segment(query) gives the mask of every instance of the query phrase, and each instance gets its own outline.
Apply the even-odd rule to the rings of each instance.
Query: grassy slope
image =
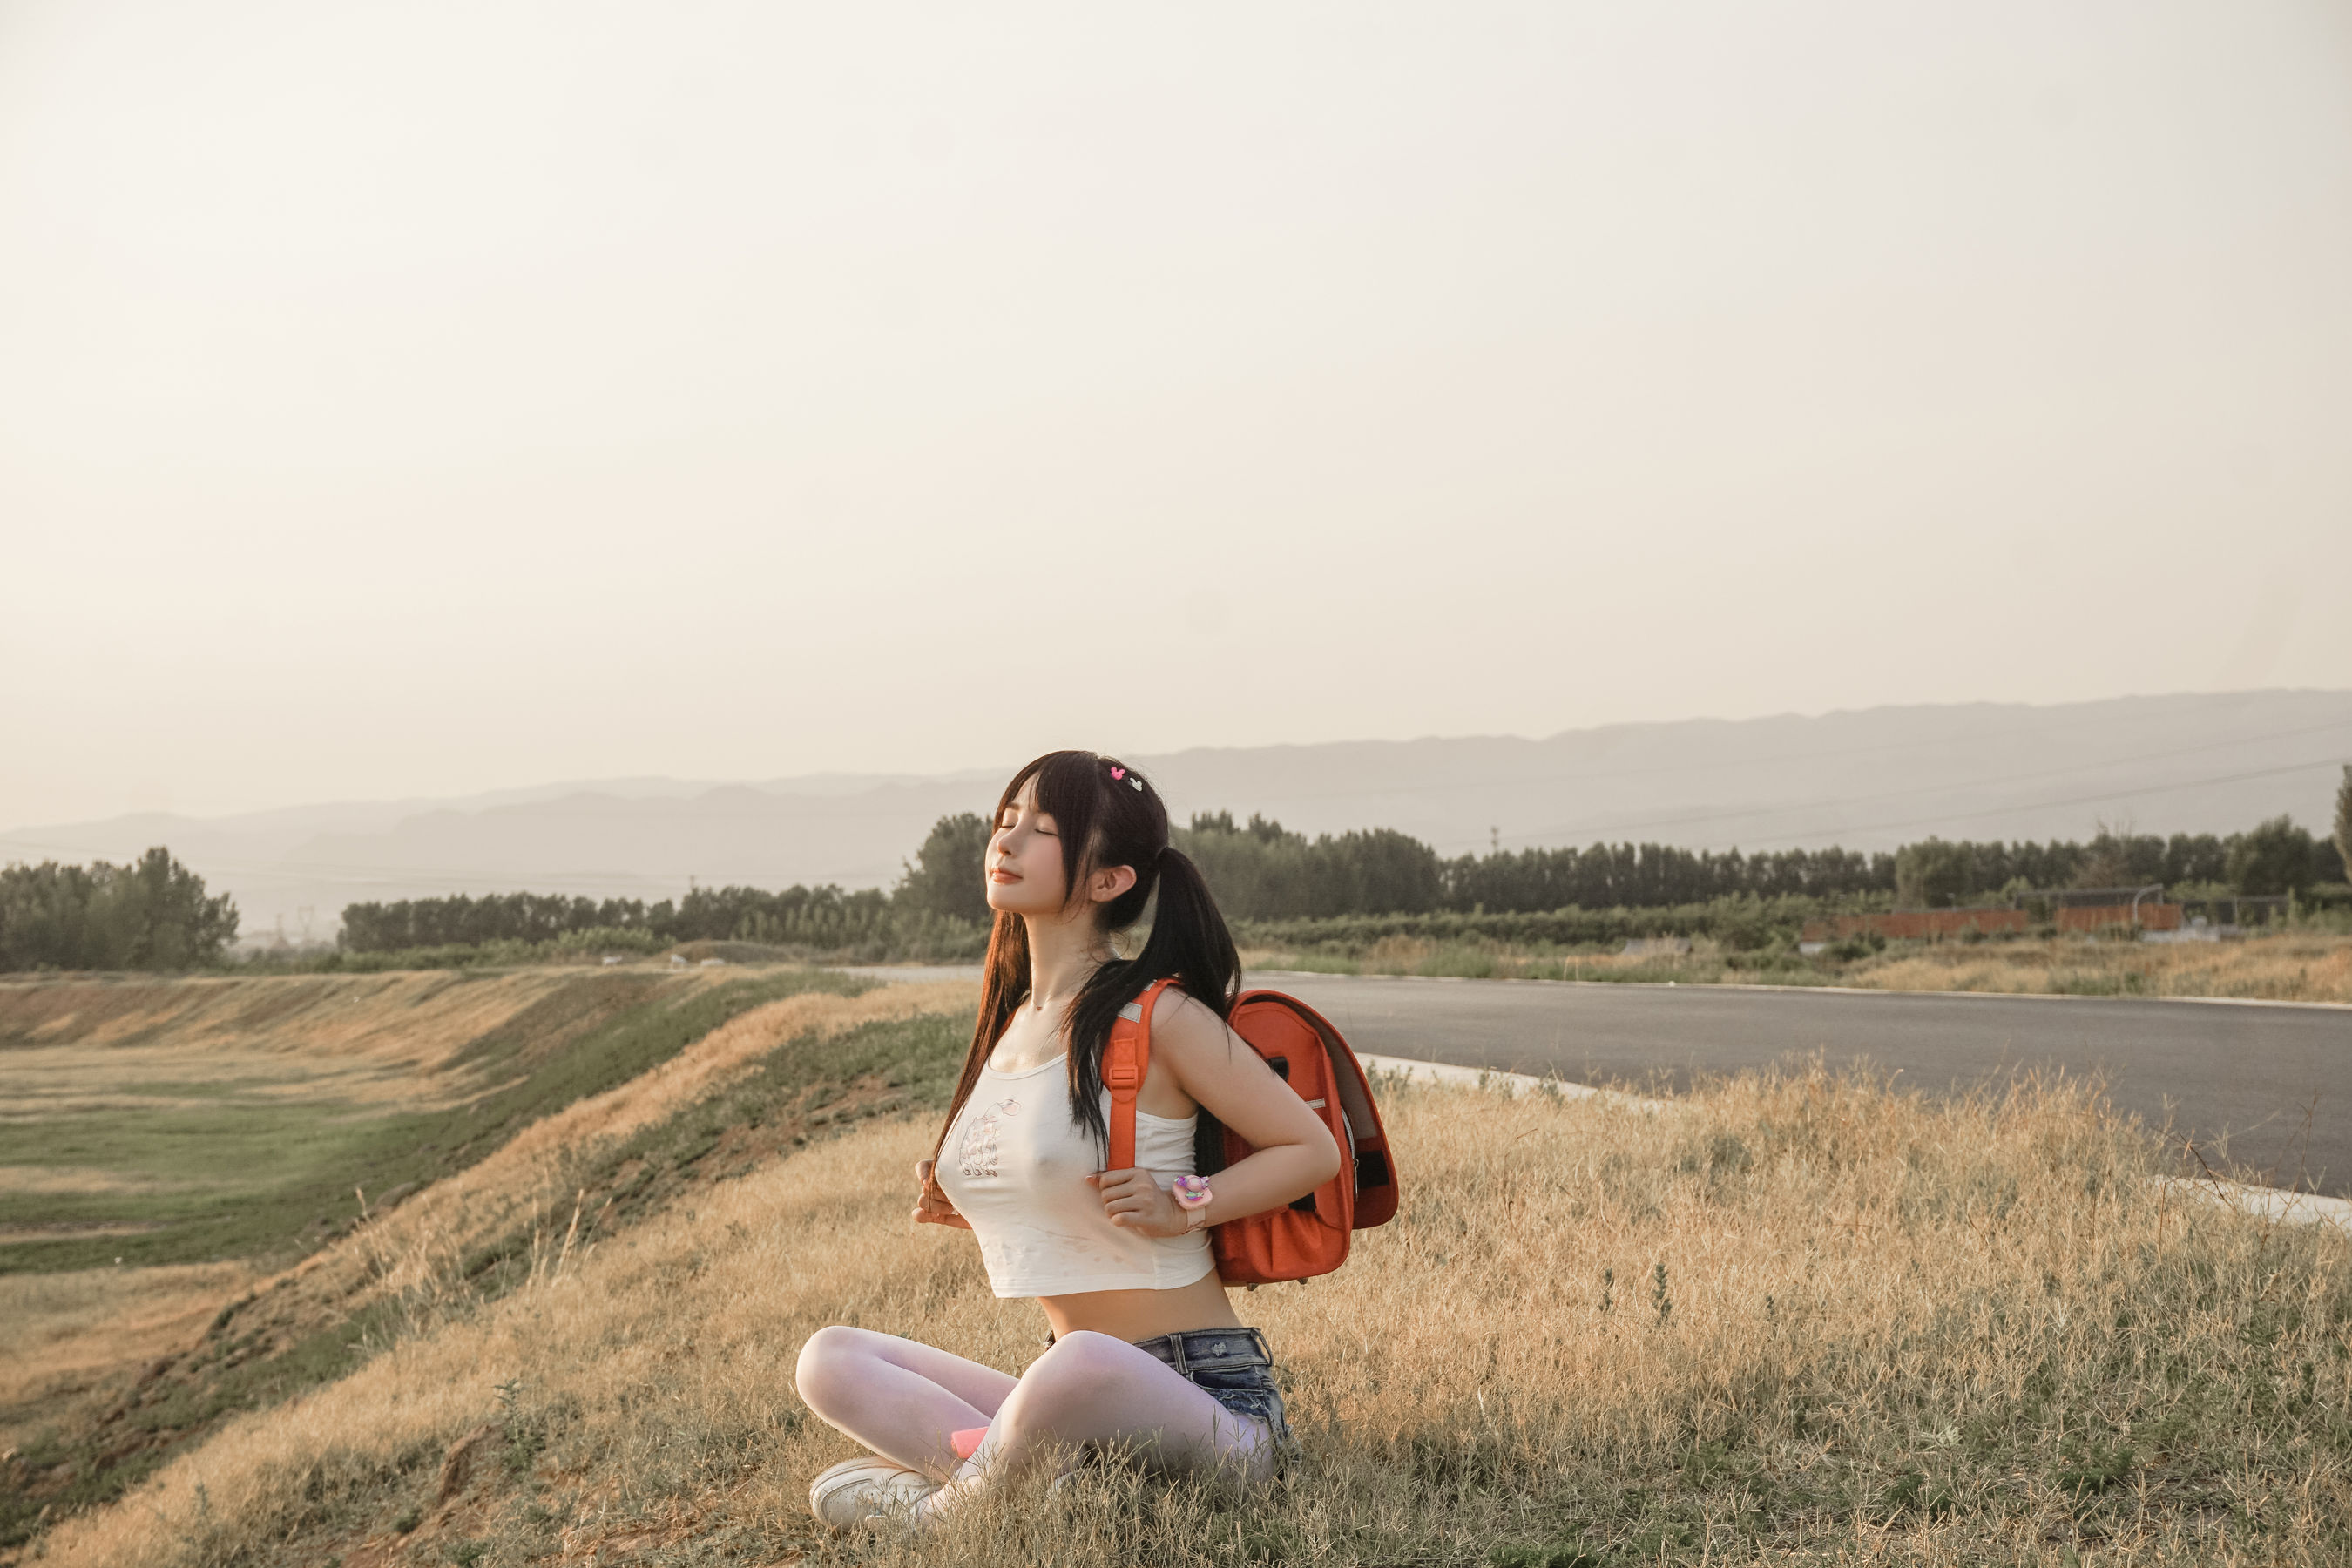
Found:
[[[780,996],[813,990],[855,992],[861,983],[823,973],[783,971],[709,984],[696,977],[563,972],[530,976],[533,995],[419,1076],[411,1095],[360,1102],[287,1079],[212,1079],[201,1049],[178,1056],[180,1078],[150,1077],[156,1057],[138,1057],[143,1076],[108,1085],[109,1093],[12,1117],[0,1135],[0,1163],[130,1173],[146,1180],[129,1190],[0,1192],[0,1226],[64,1229],[58,1239],[16,1240],[0,1249],[0,1272],[58,1272],[120,1262],[131,1268],[245,1258],[288,1263],[347,1228],[360,1212],[362,1190],[378,1195],[424,1184],[467,1167],[536,1118],[640,1074],[730,1018]],[[272,990],[301,994],[301,1007],[329,1007],[347,996],[400,1005],[406,996],[376,997],[369,982],[289,978],[242,982],[263,995],[255,1012],[268,1012]],[[155,999],[155,1019],[128,1029],[119,1005],[94,1056],[173,1026],[172,983],[145,981],[113,988]],[[38,986],[0,987],[0,1063],[37,1034],[21,1018],[53,999]],[[37,1036],[49,1053],[73,1047],[74,1035],[47,1027]],[[74,1236],[74,1228],[155,1226],[131,1234]],[[457,1100],[410,1110],[401,1101]]]
[[[691,1182],[727,1139],[767,1132],[769,1151],[836,1120],[833,1101],[889,1104],[936,1092],[935,1075],[874,1073],[856,1051],[819,1053],[828,1023],[940,1003],[913,992],[860,1001],[845,994],[867,989],[836,975],[783,971],[712,985],[621,989],[593,974],[534,1000],[492,1031],[450,1054],[457,1068],[489,1068],[500,1089],[436,1113],[344,1116],[332,1180],[442,1178],[417,1199],[327,1247],[259,1293],[224,1302],[194,1347],[136,1368],[67,1380],[44,1391],[50,1421],[37,1408],[2,1413],[34,1435],[0,1464],[0,1544],[25,1538],[45,1510],[79,1509],[114,1495],[234,1411],[266,1407],[344,1373],[430,1313],[496,1297],[525,1273],[554,1198],[594,1189],[625,1215]],[[273,1215],[304,1211],[311,1195],[281,1177],[240,1226],[220,1219],[197,1230],[208,1241],[247,1239],[282,1256]],[[786,1046],[736,1083],[737,1056],[776,1042]],[[497,1196],[448,1212],[470,1184]],[[87,1139],[62,1163],[88,1167]],[[404,1148],[391,1135],[403,1128],[424,1142]]]
[[[955,1021],[868,1023],[818,1050],[788,1043],[721,1100],[698,1095],[602,1172],[612,1191],[726,1159],[736,1177],[686,1189],[596,1245],[523,1271],[498,1300],[445,1313],[312,1399],[235,1423],[126,1505],[56,1531],[48,1560],[62,1564],[826,1562],[1104,1564],[1295,1563],[1601,1565],[1739,1561],[2052,1564],[2082,1561],[2342,1563],[2352,1549],[2352,1252],[2333,1231],[2273,1231],[2177,1198],[2151,1180],[2149,1147],[2071,1089],[1952,1103],[1806,1073],[1719,1085],[1656,1116],[1602,1101],[1406,1090],[1389,1107],[1408,1205],[1336,1279],[1245,1298],[1286,1363],[1303,1456],[1270,1494],[1243,1506],[1212,1488],[1146,1484],[1117,1468],[1090,1478],[1058,1509],[1019,1495],[965,1519],[949,1541],[867,1547],[820,1538],[801,1510],[806,1475],[850,1450],[792,1397],[791,1358],[812,1328],[840,1320],[922,1337],[1011,1369],[1036,1352],[1035,1310],[987,1294],[967,1237],[907,1226],[905,1165],[928,1144],[931,1118],[887,1109],[934,1096],[957,1042]],[[727,1145],[838,1060],[867,1087],[852,1135],[777,1160]],[[478,1430],[473,1463],[443,1497],[444,1457]]]

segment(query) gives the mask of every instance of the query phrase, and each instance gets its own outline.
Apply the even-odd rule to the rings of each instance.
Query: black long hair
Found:
[[[1036,781],[1036,808],[1056,823],[1068,899],[1081,900],[1087,877],[1097,869],[1127,866],[1136,872],[1135,885],[1098,908],[1097,920],[1106,937],[1131,927],[1151,908],[1150,931],[1137,957],[1103,963],[1082,986],[1065,1024],[1072,1118],[1107,1146],[1108,1131],[1101,1103],[1103,1054],[1118,1013],[1156,980],[1173,978],[1189,996],[1227,1017],[1239,990],[1241,963],[1232,936],[1196,864],[1171,846],[1166,805],[1145,777],[1118,760],[1083,751],[1056,751],[1037,758],[1015,773],[1000,798],[992,833],[1031,778]],[[975,1033],[934,1155],[969,1097],[995,1043],[1030,992],[1027,928],[1020,916],[999,910],[992,929]]]

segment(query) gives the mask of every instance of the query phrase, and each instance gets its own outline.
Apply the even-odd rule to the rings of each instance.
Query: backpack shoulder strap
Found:
[[[1107,1170],[1132,1169],[1135,1163],[1137,1099],[1149,1070],[1150,1049],[1150,1026],[1154,1005],[1173,980],[1164,979],[1152,984],[1137,999],[1122,1009],[1111,1030],[1102,1063],[1102,1079],[1111,1099]]]

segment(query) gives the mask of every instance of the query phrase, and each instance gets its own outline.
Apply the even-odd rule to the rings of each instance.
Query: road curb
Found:
[[[1396,1078],[1407,1082],[1424,1081],[1444,1087],[1498,1091],[1513,1098],[1530,1093],[1547,1093],[1569,1100],[1594,1100],[1654,1113],[1667,1110],[1667,1102],[1630,1095],[1564,1079],[1379,1055],[1358,1053],[1358,1059],[1369,1074]]]
[[[2327,1226],[2352,1238],[2352,1201],[2279,1189],[2249,1186],[2215,1178],[2159,1177],[2159,1185],[2168,1192],[2179,1192],[2262,1223]]]

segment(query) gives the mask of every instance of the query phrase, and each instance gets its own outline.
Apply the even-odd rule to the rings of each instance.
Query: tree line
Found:
[[[1685,910],[1729,900],[1869,901],[1934,907],[1982,901],[2028,888],[2136,887],[2154,883],[2193,893],[2284,894],[2345,881],[2352,852],[2352,767],[2347,768],[2330,838],[2316,837],[2282,816],[2242,833],[2157,836],[2106,829],[2087,841],[1922,840],[1886,853],[1823,848],[1747,854],[1646,843],[1598,844],[1442,858],[1431,846],[1390,828],[1308,837],[1258,815],[1238,823],[1229,812],[1196,815],[1173,838],[1200,866],[1230,919],[1255,922],[1435,914],[1539,915],[1580,910]],[[658,943],[734,940],[809,951],[967,956],[977,950],[990,916],[979,869],[990,834],[987,819],[969,812],[939,819],[892,889],[695,888],[678,900],[592,899],[522,892],[351,903],[342,912],[340,951],[361,955],[557,942],[610,933]],[[221,963],[237,931],[236,907],[158,847],[128,866],[12,865],[0,869],[0,969],[178,969]]]
[[[830,885],[771,890],[740,886],[692,889],[680,900],[592,899],[524,893],[462,895],[346,905],[337,944],[341,952],[364,954],[511,942],[542,943],[600,933],[641,934],[666,944],[698,941],[738,941],[828,952],[861,950],[898,952],[918,946],[943,957],[976,956],[989,916],[980,869],[988,837],[986,823],[975,814],[960,814],[937,822],[895,889],[850,891]]]
[[[1645,843],[1502,851],[1445,858],[1426,844],[1393,829],[1359,830],[1311,838],[1257,815],[1242,823],[1222,812],[1198,815],[1173,834],[1175,846],[1197,860],[1229,919],[1259,921],[1433,913],[1538,914],[1574,910],[1684,910],[1732,899],[1875,900],[1930,907],[1974,901],[2018,889],[2165,883],[2194,890],[2279,894],[2346,879],[2336,847],[2281,817],[2243,834],[2153,836],[2107,830],[2087,841],[1948,841],[1933,837],[1885,853],[1828,847],[1748,854]],[[662,941],[740,940],[826,951],[891,945],[926,920],[977,933],[991,917],[979,871],[990,833],[986,818],[966,812],[939,819],[892,890],[698,889],[675,903],[512,894],[354,904],[344,910],[342,947],[362,952],[503,941],[542,941],[600,930],[644,931]]]
[[[218,964],[238,931],[238,914],[230,895],[207,896],[204,882],[160,846],[121,867],[100,861],[84,867],[50,862],[0,867],[0,972],[47,969],[173,971]]]
[[[340,947],[350,952],[376,952],[505,942],[544,942],[587,932],[641,932],[661,942],[736,940],[831,951],[859,946],[890,935],[893,897],[878,889],[852,892],[832,886],[772,890],[732,886],[690,890],[680,900],[604,899],[520,893],[463,895],[351,904],[343,910]]]
[[[1832,847],[1747,854],[1648,843],[1508,850],[1443,859],[1427,845],[1391,831],[1307,837],[1257,816],[1239,826],[1224,813],[1196,817],[1176,839],[1202,867],[1223,908],[1234,919],[1272,920],[1438,911],[1528,913],[1573,909],[1665,909],[1705,904],[1726,899],[1886,897],[1900,905],[1934,907],[1974,901],[2029,889],[2137,886],[2159,882],[2188,890],[2276,895],[2346,881],[2345,862],[2334,842],[2315,837],[2284,816],[2241,834],[2153,836],[2105,829],[2089,841],[1948,841],[1933,837],[1885,853]]]
[[[2283,815],[2247,831],[2228,836],[2176,834],[2167,837],[2106,830],[2086,842],[2053,841],[2048,844],[1925,840],[1897,850],[1894,887],[1898,903],[1914,907],[1946,907],[2024,889],[2134,888],[2160,883],[2175,892],[2271,896],[2306,892],[2315,886],[2346,881],[2346,862],[2335,841],[2315,837]]]

